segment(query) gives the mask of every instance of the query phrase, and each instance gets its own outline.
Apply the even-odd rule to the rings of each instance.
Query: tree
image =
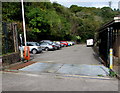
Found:
[[[119,11],[115,10],[113,10],[109,7],[98,8],[92,7],[83,7],[75,5],[71,5],[70,8],[65,7],[55,2],[54,3],[48,2],[26,2],[24,3],[25,9],[25,19],[26,23],[27,39],[29,41],[39,41],[43,39],[58,40],[77,40],[78,35],[84,43],[87,38],[94,38],[95,31],[103,24],[111,20],[116,15],[120,13]],[[2,7],[3,14],[2,16],[4,21],[16,22],[18,25],[18,31],[19,33],[23,33],[22,25],[22,21],[21,4],[20,2],[12,3],[14,2],[11,2],[7,3],[3,3],[3,9]]]
[[[22,21],[22,17],[21,8],[21,3],[19,2],[3,2],[2,5],[3,9],[2,7],[2,20],[7,21],[19,21],[17,20]]]

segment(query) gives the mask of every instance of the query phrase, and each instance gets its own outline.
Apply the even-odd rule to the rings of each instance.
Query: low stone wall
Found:
[[[20,61],[20,55],[17,51],[16,53],[13,53],[5,55],[2,57],[2,66],[10,65],[11,64],[16,63]]]

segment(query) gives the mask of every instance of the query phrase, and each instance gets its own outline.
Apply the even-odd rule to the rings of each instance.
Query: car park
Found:
[[[29,46],[30,50],[30,52],[34,54],[42,52],[42,48],[38,45],[40,44],[36,42],[26,42],[27,46]],[[24,46],[25,48],[24,44],[21,48],[20,46],[20,49],[24,50]]]

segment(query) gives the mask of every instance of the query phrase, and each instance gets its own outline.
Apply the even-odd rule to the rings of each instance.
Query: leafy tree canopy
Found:
[[[65,7],[55,2],[51,3],[52,2],[26,2],[24,3],[25,11],[25,16],[27,35],[27,40],[30,41],[39,41],[43,39],[60,40],[80,40],[80,42],[86,42],[84,41],[88,38],[94,38],[95,31],[103,24],[112,20],[114,16],[119,14],[120,12],[118,9],[114,9],[113,11],[110,7],[97,8],[93,7],[83,7],[75,5],[71,5],[70,8]],[[18,31],[19,33],[23,33],[22,24],[22,20],[21,3],[19,2],[4,2],[2,3],[3,7],[2,10],[3,16],[2,14],[3,21],[12,22],[16,22],[18,25]]]

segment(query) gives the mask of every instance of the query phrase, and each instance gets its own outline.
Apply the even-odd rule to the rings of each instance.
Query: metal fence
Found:
[[[13,23],[10,23],[2,22],[2,55],[14,52],[17,52],[18,50],[18,37],[17,28],[17,24]]]
[[[105,62],[107,62],[108,56],[108,48],[109,50],[108,46],[109,47],[107,42],[108,40],[108,38],[107,33],[108,35],[107,31],[102,31],[104,32],[99,33],[99,53],[102,58]]]
[[[120,40],[119,42],[120,34],[120,26],[119,28],[120,22],[116,22],[116,23],[113,21],[111,22],[103,27],[103,28],[100,29],[98,33],[99,35],[98,39],[99,43],[98,46],[99,44],[99,54],[104,61],[104,63],[107,67],[108,66],[110,65],[109,61],[110,53],[110,48],[114,49],[113,50],[113,56],[118,58],[120,53],[119,54],[120,50],[119,51],[120,44]]]
[[[0,23],[0,57],[2,54],[2,23]]]

